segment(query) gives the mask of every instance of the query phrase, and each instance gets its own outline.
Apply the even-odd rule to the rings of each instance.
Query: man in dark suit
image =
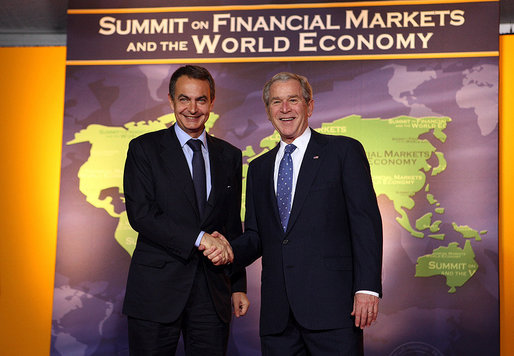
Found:
[[[365,152],[359,142],[348,137],[323,135],[308,128],[308,120],[313,110],[312,90],[306,78],[292,73],[279,73],[265,84],[263,98],[269,119],[282,139],[277,147],[250,163],[247,179],[245,231],[241,237],[231,242],[234,253],[234,265],[248,265],[262,256],[260,336],[263,355],[359,355],[362,351],[362,330],[376,320],[381,292],[382,224]],[[219,264],[216,248],[203,251],[215,264]]]
[[[187,355],[222,355],[226,353],[231,315],[231,295],[236,316],[245,315],[249,304],[246,294],[246,276],[243,268],[229,274],[225,268],[214,266],[198,250],[215,246],[222,252],[219,256],[223,262],[231,261],[233,256],[227,240],[213,238],[209,233],[220,230],[229,240],[241,234],[240,208],[241,192],[241,151],[226,142],[206,134],[205,126],[215,99],[214,81],[207,69],[197,66],[185,66],[176,70],[170,79],[169,90],[169,101],[176,118],[176,124],[167,129],[139,136],[130,142],[124,173],[124,191],[128,217],[131,225],[138,233],[138,241],[131,261],[123,310],[128,317],[130,355],[174,355],[181,332]]]

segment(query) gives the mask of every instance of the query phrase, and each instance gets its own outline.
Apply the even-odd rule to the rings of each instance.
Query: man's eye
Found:
[[[272,103],[274,105],[280,104],[280,101],[278,100],[273,100]]]
[[[190,100],[186,98],[185,98],[181,98],[178,100],[182,103],[186,103]]]
[[[298,103],[298,99],[297,98],[293,98],[289,100],[291,101],[290,102],[294,104]]]

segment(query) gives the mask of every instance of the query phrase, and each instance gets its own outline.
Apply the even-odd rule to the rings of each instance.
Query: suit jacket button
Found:
[[[287,245],[289,241],[290,240],[284,239],[282,242],[283,245]]]

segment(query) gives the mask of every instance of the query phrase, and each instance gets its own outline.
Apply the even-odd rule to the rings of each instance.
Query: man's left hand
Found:
[[[249,300],[246,295],[246,293],[240,292],[236,292],[232,294],[232,301],[233,305],[234,313],[237,318],[245,315],[248,309],[250,304]]]
[[[378,311],[379,298],[373,295],[364,293],[356,293],[354,297],[354,303],[353,310],[351,315],[355,317],[355,326],[363,329],[370,326],[377,319]]]

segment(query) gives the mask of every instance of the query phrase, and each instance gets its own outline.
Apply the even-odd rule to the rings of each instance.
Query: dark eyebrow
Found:
[[[178,97],[178,99],[184,98],[188,100],[191,100],[191,98],[183,94],[180,94]],[[201,96],[194,99],[196,100],[207,100],[207,96],[203,95]]]

